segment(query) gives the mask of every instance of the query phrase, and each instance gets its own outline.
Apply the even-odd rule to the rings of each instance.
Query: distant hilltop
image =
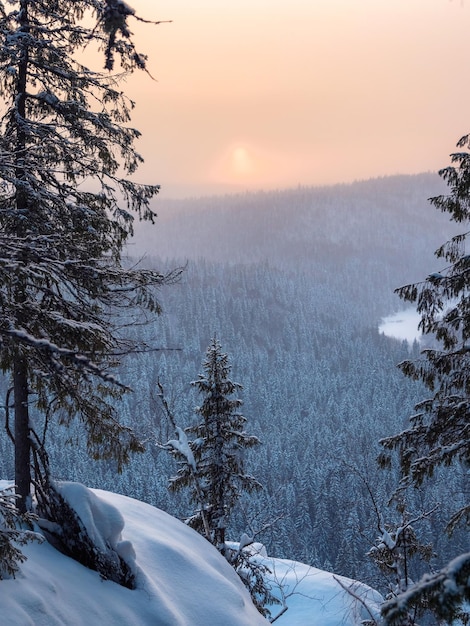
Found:
[[[429,271],[433,251],[451,229],[449,221],[429,204],[428,198],[444,192],[445,186],[436,173],[424,173],[416,175],[399,175],[341,184],[317,187],[300,186],[281,190],[249,192],[185,199],[156,199],[153,206],[158,216],[154,226],[136,223],[136,235],[129,250],[132,256],[146,255],[185,260],[204,258],[221,262],[246,263],[265,261],[276,265],[309,266],[318,259],[339,258],[345,255],[364,257],[390,255],[390,264],[396,263],[395,255],[400,246],[409,246],[423,256],[423,271]],[[420,241],[426,241],[422,251]]]

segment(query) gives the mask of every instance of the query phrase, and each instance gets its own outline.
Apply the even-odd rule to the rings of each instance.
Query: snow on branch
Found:
[[[426,601],[439,618],[450,621],[455,619],[460,607],[464,601],[470,601],[470,553],[464,553],[453,560],[444,568],[436,573],[424,575],[420,581],[396,597],[385,602],[382,608],[382,613],[386,626],[400,626],[403,619],[411,608]]]
[[[20,328],[4,329],[0,328],[0,335],[11,337],[22,343],[33,347],[39,350],[68,359],[72,362],[80,369],[86,370],[105,381],[127,390],[131,389],[125,385],[112,375],[109,374],[96,364],[88,357],[73,350],[62,348],[47,339],[35,337],[24,330]]]

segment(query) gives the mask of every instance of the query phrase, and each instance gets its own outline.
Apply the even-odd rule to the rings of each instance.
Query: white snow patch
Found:
[[[91,490],[79,483],[73,482],[57,482],[55,485],[61,495],[75,511],[84,525],[87,532],[94,544],[104,552],[110,547],[115,550],[121,542],[121,533],[125,524],[124,519],[120,511],[113,505],[99,497]]]
[[[383,318],[379,327],[379,333],[382,333],[389,337],[407,341],[412,344],[415,340],[420,341],[422,336],[421,332],[417,330],[421,317],[414,308],[408,309]]]
[[[195,459],[192,450],[191,450],[187,436],[184,430],[180,427],[176,427],[176,431],[178,439],[169,440],[166,445],[166,446],[174,449],[178,451],[186,458],[188,465],[190,465],[194,472],[198,471],[197,470]]]
[[[376,591],[362,583],[311,567],[302,563],[289,560],[268,558],[260,560],[272,570],[269,577],[274,595],[289,607],[275,622],[278,626],[358,626],[372,617],[378,621],[380,614],[380,606],[383,601],[382,596]],[[271,613],[273,618],[282,611],[282,606],[273,605]]]

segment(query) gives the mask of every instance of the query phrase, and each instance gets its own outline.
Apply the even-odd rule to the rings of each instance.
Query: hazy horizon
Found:
[[[173,21],[155,26],[132,22],[138,48],[149,56],[149,70],[156,80],[143,73],[129,78],[123,89],[136,104],[131,123],[143,133],[137,147],[146,159],[137,176],[143,181],[162,184],[162,197],[209,195],[237,191],[333,184],[398,174],[433,172],[447,165],[457,140],[470,129],[468,122],[470,46],[467,42],[470,7],[458,0],[340,0],[292,1],[242,0],[229,5],[203,0],[196,5],[186,0],[128,0],[138,14],[147,19]]]

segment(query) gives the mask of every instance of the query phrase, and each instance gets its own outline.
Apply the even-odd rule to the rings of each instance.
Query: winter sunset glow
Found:
[[[242,177],[247,176],[253,174],[256,168],[252,158],[247,149],[241,146],[239,146],[232,151],[231,156],[230,164],[231,172],[234,176],[238,176]]]
[[[467,36],[470,19],[470,5],[454,0],[397,0],[390,2],[363,0],[275,1],[258,0],[222,3],[205,0],[196,4],[187,0],[134,0],[135,10],[145,18],[172,21],[158,26],[132,24],[142,50],[148,54],[154,82],[144,73],[129,79],[129,93],[137,100],[132,122],[144,134],[139,147],[146,161],[141,176],[162,183],[163,194],[185,195],[186,191],[216,192],[228,186],[235,189],[336,183],[399,173],[434,171],[445,165],[460,136],[468,131],[469,86],[465,80],[470,62]]]

